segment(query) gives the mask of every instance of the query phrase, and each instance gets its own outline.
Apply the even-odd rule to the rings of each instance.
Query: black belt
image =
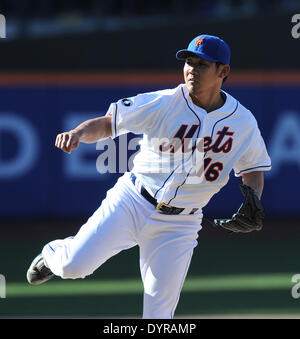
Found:
[[[177,215],[181,213],[185,208],[180,208],[168,205],[164,203],[158,203],[156,199],[151,196],[151,195],[146,189],[143,185],[141,185],[140,190],[141,195],[149,202],[161,213],[171,215]],[[136,180],[136,176],[132,173],[131,173],[130,177],[133,184],[135,185]],[[197,208],[193,208],[191,212],[188,214],[193,214],[199,209]]]

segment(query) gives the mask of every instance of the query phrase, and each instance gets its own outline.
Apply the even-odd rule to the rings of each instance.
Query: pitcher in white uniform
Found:
[[[135,157],[132,171],[121,176],[113,188],[108,191],[100,206],[74,237],[52,241],[44,246],[41,253],[33,261],[27,273],[27,278],[30,284],[41,284],[56,275],[64,279],[83,278],[91,274],[110,258],[121,251],[139,245],[140,267],[144,289],[143,318],[173,318],[184,281],[186,277],[202,221],[202,209],[217,192],[227,183],[232,168],[237,176],[241,176],[242,182],[252,188],[260,199],[264,182],[263,172],[271,169],[271,162],[254,116],[232,96],[220,89],[230,72],[230,48],[222,39],[209,35],[200,35],[191,41],[187,49],[177,52],[177,58],[184,61],[184,83],[175,88],[137,95],[111,104],[105,116],[86,121],[73,130],[57,135],[56,146],[69,154],[82,143],[93,143],[108,137],[115,138],[125,133],[143,134],[139,152]]]

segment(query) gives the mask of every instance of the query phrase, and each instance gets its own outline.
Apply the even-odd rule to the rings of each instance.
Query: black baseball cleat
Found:
[[[29,268],[27,272],[27,279],[29,283],[30,284],[34,285],[38,285],[43,283],[51,279],[54,275],[51,270],[47,267],[45,266],[44,261],[44,260],[41,254],[39,254],[33,261]]]

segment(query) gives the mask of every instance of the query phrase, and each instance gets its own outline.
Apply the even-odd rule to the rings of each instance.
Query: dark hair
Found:
[[[220,65],[224,65],[224,64],[220,62],[216,62],[216,67],[217,69]],[[226,78],[225,76],[222,83],[223,85],[226,81],[228,77],[227,75]]]

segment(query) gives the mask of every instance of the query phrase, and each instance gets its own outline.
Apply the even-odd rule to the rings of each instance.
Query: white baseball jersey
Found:
[[[121,100],[111,105],[107,113],[112,115],[112,125],[113,137],[129,132],[143,135],[140,151],[135,158],[133,171],[138,179],[157,200],[176,207],[193,208],[201,208],[227,183],[230,171],[234,169],[236,175],[256,170],[270,170],[271,163],[254,116],[234,98],[225,92],[226,101],[222,108],[209,113],[193,104],[185,85],[181,85],[174,89],[142,94],[132,98]],[[161,213],[148,201],[144,198],[136,184],[132,182],[130,174],[126,172],[109,192],[97,210],[80,229],[75,236],[52,241],[45,245],[42,251],[45,264],[54,274],[66,279],[83,278],[92,273],[109,259],[121,251],[139,245],[140,269],[144,288],[143,305],[143,318],[173,318],[180,294],[190,263],[194,249],[197,244],[198,232],[201,228],[202,214],[201,209],[191,213],[185,210],[179,214],[170,215]]]
[[[163,202],[177,207],[192,208],[203,208],[211,198],[215,194],[228,182],[230,172],[233,168],[236,176],[253,171],[266,171],[271,169],[271,161],[266,149],[264,142],[253,114],[230,95],[223,91],[226,96],[226,101],[222,107],[209,113],[192,102],[185,84],[180,84],[177,88],[142,94],[111,104],[106,115],[112,115],[112,137],[114,138],[125,133],[143,134],[143,138],[140,144],[140,152],[135,156],[133,171],[146,188],[158,202]]]

